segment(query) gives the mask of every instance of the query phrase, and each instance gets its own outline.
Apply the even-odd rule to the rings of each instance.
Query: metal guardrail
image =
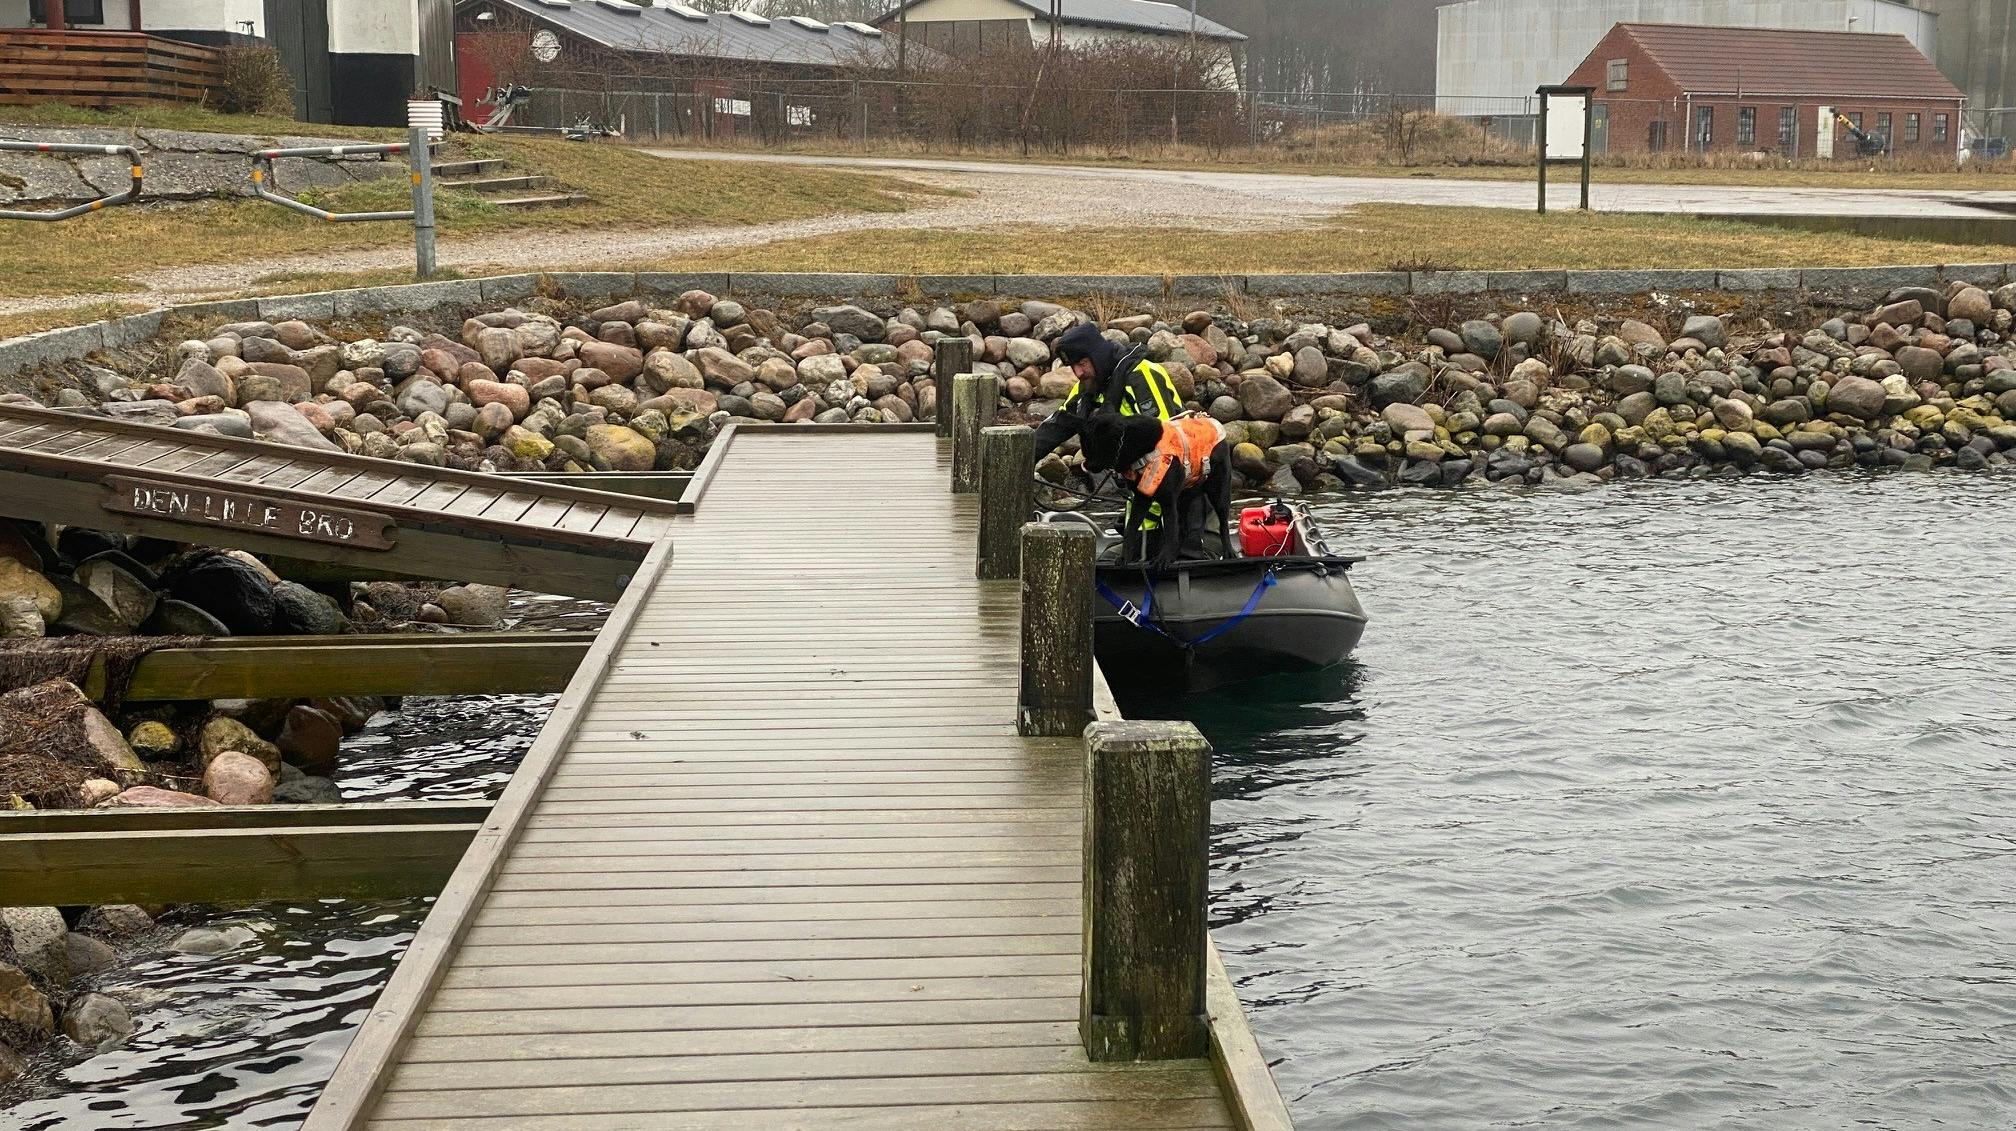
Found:
[[[330,222],[411,220],[415,228],[417,274],[420,279],[432,278],[436,265],[436,238],[430,142],[425,129],[415,127],[405,143],[267,149],[253,152],[251,178],[255,197]],[[284,195],[268,187],[274,159],[284,157],[387,155],[409,153],[413,204],[410,210],[349,213],[334,213]],[[130,164],[132,183],[125,191],[62,209],[47,211],[0,210],[0,220],[60,221],[115,205],[137,202],[143,194],[143,171],[139,151],[132,146],[67,144],[0,140],[0,152],[64,153],[90,155],[126,155]]]
[[[431,278],[436,266],[436,240],[430,143],[424,126],[411,128],[407,143],[344,145],[256,150],[251,156],[252,168],[250,174],[255,197],[328,222],[347,222],[412,220],[415,230],[417,273],[421,279]],[[409,210],[343,213],[331,212],[270,189],[273,160],[284,157],[388,156],[408,153],[413,203]]]
[[[133,203],[140,198],[143,187],[143,169],[138,151],[133,146],[69,144],[0,140],[0,152],[69,153],[87,155],[125,155],[130,163],[131,185],[124,191],[58,210],[46,211],[0,210],[0,219],[36,221],[58,221],[121,204]]]
[[[266,184],[272,177],[272,160],[285,157],[387,156],[409,152],[410,143],[392,143],[268,149],[254,152],[251,157],[252,165],[250,176],[255,196],[309,216],[330,222],[409,220],[416,216],[415,210],[342,213],[330,212],[272,190]],[[424,144],[417,152],[427,152]]]

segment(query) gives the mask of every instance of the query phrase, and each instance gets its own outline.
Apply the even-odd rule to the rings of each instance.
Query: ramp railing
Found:
[[[0,219],[36,221],[58,221],[100,210],[111,206],[136,202],[141,195],[143,187],[143,169],[138,151],[133,146],[49,143],[0,140],[0,152],[67,153],[85,155],[124,155],[129,162],[131,178],[130,186],[122,192],[107,195],[59,210],[44,211],[0,210]]]
[[[417,273],[423,279],[433,276],[436,264],[435,229],[431,151],[424,126],[411,129],[407,143],[343,145],[268,149],[253,152],[251,175],[254,196],[327,222],[357,222],[410,220],[414,223]],[[269,188],[273,174],[272,161],[285,157],[388,156],[407,153],[411,170],[412,207],[408,210],[341,213],[328,211]]]

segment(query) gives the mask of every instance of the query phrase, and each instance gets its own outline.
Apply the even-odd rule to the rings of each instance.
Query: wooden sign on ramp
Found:
[[[185,522],[233,527],[286,538],[323,542],[371,550],[391,550],[393,521],[382,514],[239,491],[185,485],[124,476],[109,476],[104,480],[111,493],[103,505],[107,510]]]

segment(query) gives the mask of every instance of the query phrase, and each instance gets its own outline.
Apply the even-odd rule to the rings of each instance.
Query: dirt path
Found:
[[[970,230],[1017,225],[1167,227],[1208,226],[1221,230],[1276,230],[1301,226],[1339,211],[1332,205],[1258,196],[1209,184],[1129,184],[1119,192],[1111,182],[1055,176],[1040,168],[1022,168],[1009,173],[926,172],[906,179],[971,193],[967,197],[912,196],[904,213],[845,213],[803,220],[736,227],[520,231],[461,238],[444,231],[438,248],[439,263],[466,274],[535,270],[592,270],[611,265],[648,266],[652,260],[709,250],[854,231],[903,227]],[[0,315],[69,308],[96,301],[164,305],[242,292],[248,283],[243,264],[214,262],[133,273],[130,287],[110,292],[0,299]],[[397,244],[272,259],[261,265],[262,274],[343,272],[401,268],[411,263],[410,245]]]

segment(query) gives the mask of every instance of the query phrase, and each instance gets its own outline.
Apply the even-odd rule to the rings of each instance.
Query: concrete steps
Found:
[[[584,194],[569,191],[561,182],[551,176],[512,173],[504,159],[472,159],[439,163],[434,168],[440,186],[476,194],[497,207],[520,209],[559,207],[588,202],[590,198]]]

